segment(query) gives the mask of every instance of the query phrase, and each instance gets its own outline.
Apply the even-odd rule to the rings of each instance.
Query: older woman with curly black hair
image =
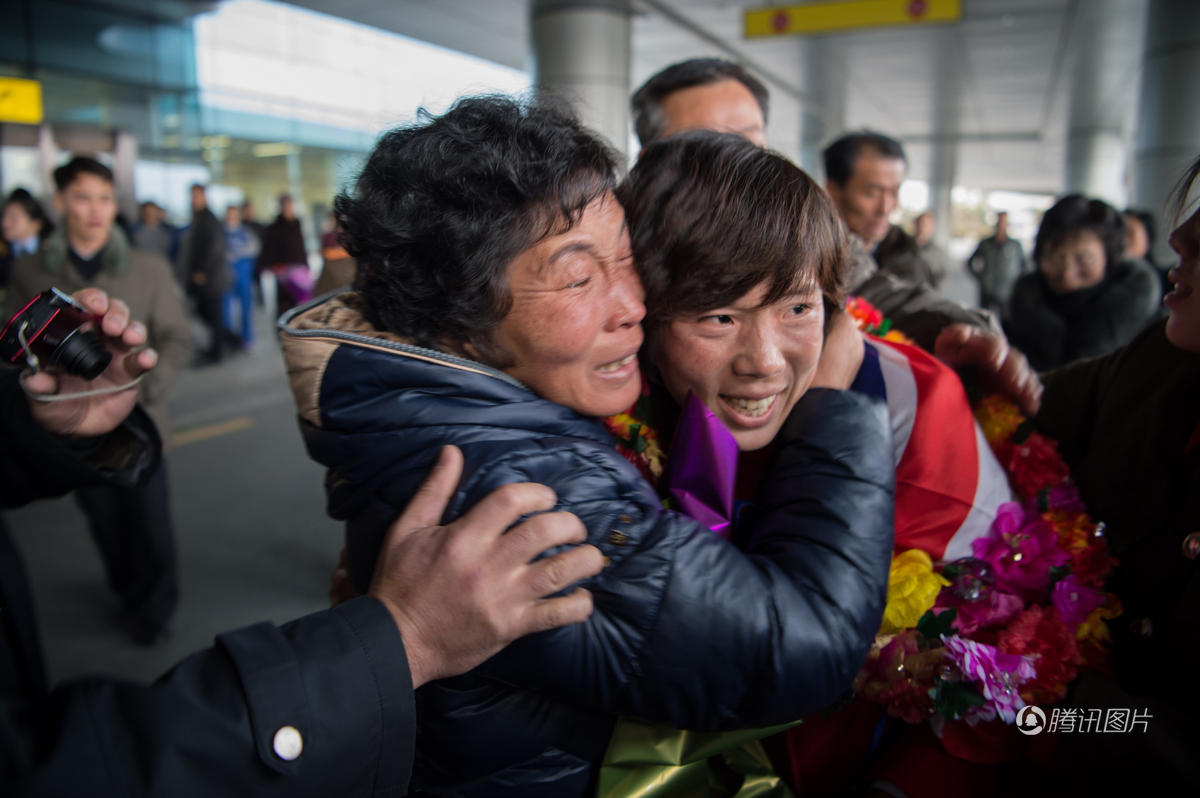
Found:
[[[879,626],[890,559],[893,471],[883,406],[867,397],[827,388],[808,389],[783,425],[778,454],[761,488],[762,521],[748,530],[740,550],[692,520],[665,510],[653,490],[617,451],[600,417],[620,412],[636,401],[642,390],[637,355],[642,342],[643,289],[632,262],[623,211],[614,196],[616,163],[610,151],[566,112],[544,102],[494,97],[462,100],[442,117],[426,116],[381,138],[353,190],[335,202],[348,250],[361,266],[355,289],[296,309],[281,320],[285,354],[309,453],[328,468],[329,511],[347,522],[347,562],[359,590],[367,588],[387,522],[406,504],[442,444],[457,444],[465,457],[465,475],[448,515],[454,517],[494,487],[510,482],[540,481],[557,492],[558,508],[578,515],[609,564],[587,584],[596,608],[589,622],[525,638],[464,677],[425,686],[419,693],[415,794],[576,796],[590,793],[617,714],[699,730],[753,727],[791,720],[833,702],[848,688]],[[411,743],[411,730],[385,730],[399,747]]]
[[[1005,312],[1004,327],[1011,344],[1025,353],[1033,367],[1043,371],[1080,359],[1106,354],[1128,343],[1159,311],[1160,292],[1158,276],[1145,262],[1121,259],[1124,248],[1124,224],[1120,213],[1102,201],[1074,194],[1062,198],[1045,213],[1037,234],[1033,257],[1038,269],[1018,279]]]

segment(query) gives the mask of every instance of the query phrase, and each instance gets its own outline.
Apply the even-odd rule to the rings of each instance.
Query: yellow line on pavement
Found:
[[[239,417],[230,420],[186,430],[172,436],[170,443],[171,447],[176,447],[214,438],[252,427],[254,423],[250,417]]]

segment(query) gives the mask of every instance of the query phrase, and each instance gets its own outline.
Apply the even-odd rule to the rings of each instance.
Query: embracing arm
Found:
[[[873,640],[882,614],[893,534],[893,474],[889,436],[883,408],[867,397],[839,391],[814,389],[797,404],[768,486],[764,520],[751,536],[744,553],[693,520],[662,510],[652,496],[624,495],[568,507],[578,514],[611,564],[589,583],[597,612],[588,623],[521,640],[484,666],[485,672],[572,703],[696,730],[752,727],[793,720],[834,702],[848,689]],[[597,478],[596,469],[581,472],[577,465],[573,473],[562,473],[561,481],[575,486]],[[570,490],[556,487],[564,498]]]

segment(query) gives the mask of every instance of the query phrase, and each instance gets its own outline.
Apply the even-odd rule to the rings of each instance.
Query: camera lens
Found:
[[[51,355],[49,362],[50,366],[59,366],[71,374],[90,380],[100,375],[111,362],[111,354],[95,331],[76,329],[59,344]]]

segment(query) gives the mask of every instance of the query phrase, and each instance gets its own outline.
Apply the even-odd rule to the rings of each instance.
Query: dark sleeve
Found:
[[[1125,350],[1121,349],[1103,357],[1081,360],[1040,374],[1044,388],[1040,410],[1035,419],[1038,429],[1056,441],[1066,461],[1072,464],[1085,451],[1095,432],[1097,408],[1106,393]]]
[[[275,233],[275,227],[273,224],[263,228],[261,239],[261,247],[256,261],[257,265],[260,269],[267,268],[279,260],[276,256],[277,242],[277,236]]]
[[[270,796],[405,795],[411,770],[415,729],[411,681],[402,642],[389,612],[374,598],[362,598],[279,627],[264,623],[219,636],[214,647],[189,657],[150,687],[96,678],[65,684],[38,706],[25,708],[37,731],[15,793],[22,795]],[[276,754],[277,742],[291,737],[290,760]]]
[[[587,525],[590,540],[609,558],[609,565],[588,584],[596,610],[588,622],[521,639],[482,667],[486,674],[602,712],[630,715],[693,730],[755,727],[792,720],[833,703],[846,692],[863,661],[881,620],[893,537],[893,473],[889,432],[883,406],[867,396],[814,388],[797,403],[765,492],[765,517],[742,551],[691,519],[663,510],[652,492],[640,497],[613,492],[611,476],[607,496],[563,504]],[[601,462],[590,467],[563,460],[551,485],[562,497],[603,479]],[[610,451],[608,463],[621,459]]]
[[[901,279],[892,274],[881,271],[872,276],[855,292],[879,309],[881,313],[892,321],[893,326],[912,338],[923,349],[932,352],[938,334],[951,323],[962,323],[988,330],[999,330],[993,316],[986,310],[969,308],[945,297],[926,285]]]
[[[969,273],[973,276],[977,278],[982,274],[983,270],[982,258],[983,242],[982,239],[966,262],[966,266]]]
[[[153,423],[138,406],[117,429],[105,436],[88,439],[79,439],[52,434],[35,422],[29,412],[28,399],[19,385],[17,371],[0,372],[0,432],[4,442],[0,450],[0,504],[9,508],[40,498],[61,495],[83,484],[104,483],[133,486],[154,471],[161,455],[161,444]]]

